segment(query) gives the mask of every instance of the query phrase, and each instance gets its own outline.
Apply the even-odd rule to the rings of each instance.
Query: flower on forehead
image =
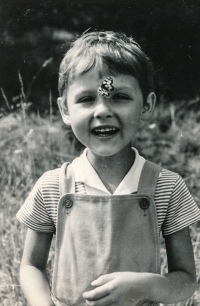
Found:
[[[110,95],[109,91],[108,91],[104,89],[100,86],[98,89],[98,94],[106,97],[110,97]]]
[[[111,77],[107,77],[107,78],[103,80],[102,85],[98,87],[98,94],[106,97],[110,97],[110,91],[114,91],[113,78]]]

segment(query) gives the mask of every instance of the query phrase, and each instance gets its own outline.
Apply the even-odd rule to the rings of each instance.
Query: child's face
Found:
[[[143,96],[139,85],[137,79],[132,76],[123,74],[111,75],[106,75],[100,76],[94,68],[86,73],[75,78],[69,85],[65,98],[67,102],[69,115],[71,126],[76,136],[79,140],[82,143],[95,154],[101,156],[111,156],[116,154],[128,146],[131,148],[131,142],[138,130],[141,118],[143,119],[145,113],[150,113],[153,107],[152,105],[145,104],[148,109],[145,111],[143,104]],[[101,91],[103,82],[108,76],[112,77],[113,85],[108,92],[109,97],[103,95]],[[61,110],[64,121],[66,122],[66,114],[61,106]],[[100,87],[100,93],[97,91]]]

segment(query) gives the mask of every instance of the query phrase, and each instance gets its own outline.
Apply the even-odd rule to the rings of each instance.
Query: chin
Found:
[[[114,150],[110,151],[112,150],[104,150],[100,151],[92,150],[92,152],[96,155],[103,157],[110,157],[115,155],[120,152],[120,150],[112,151]]]

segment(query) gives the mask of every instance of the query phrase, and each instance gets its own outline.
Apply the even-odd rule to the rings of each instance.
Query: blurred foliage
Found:
[[[0,62],[0,85],[9,99],[15,97],[19,91],[20,83],[16,81],[19,69],[24,82],[24,88],[26,95],[30,90],[29,85],[32,81],[33,76],[38,75],[34,82],[28,102],[32,102],[32,107],[44,112],[48,102],[49,89],[52,93],[53,108],[56,104],[57,90],[57,77],[59,64],[74,38],[89,28],[93,30],[112,30],[121,31],[133,36],[141,45],[143,49],[153,61],[155,68],[156,91],[159,97],[164,96],[166,100],[171,102],[185,98],[195,98],[200,93],[200,61],[199,57],[200,41],[199,31],[200,27],[200,8],[199,1],[186,1],[182,0],[166,1],[145,0],[135,1],[123,0],[93,1],[71,0],[55,1],[51,0],[41,1],[25,1],[20,0],[14,1],[6,1],[2,0],[0,8],[1,35]],[[52,57],[52,60],[45,68],[41,69],[44,62]],[[4,99],[0,98],[0,106],[4,106]],[[14,105],[18,103],[17,98],[12,101]]]

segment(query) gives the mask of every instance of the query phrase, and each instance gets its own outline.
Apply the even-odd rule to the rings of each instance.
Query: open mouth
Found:
[[[115,135],[119,130],[118,128],[114,127],[96,127],[98,128],[94,128],[92,131],[92,134],[96,135],[94,136],[103,137],[107,137]]]

